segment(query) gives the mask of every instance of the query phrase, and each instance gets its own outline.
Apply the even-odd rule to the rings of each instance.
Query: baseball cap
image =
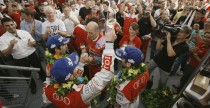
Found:
[[[142,61],[144,57],[142,51],[134,46],[126,46],[124,50],[122,49],[117,49],[116,51],[116,55],[117,57],[116,58],[120,60],[123,59],[124,59],[128,62],[136,66],[138,66]]]
[[[189,26],[185,25],[182,27],[180,27],[180,31],[183,31],[187,34],[191,34],[192,30],[193,29]]]
[[[52,49],[62,45],[65,44],[67,44],[68,43],[70,39],[69,38],[65,38],[60,35],[56,34],[51,36],[50,36],[47,41],[47,47],[48,49]]]
[[[51,75],[54,81],[57,82],[65,82],[69,79],[72,74],[73,74],[74,70],[78,64],[79,62],[79,57],[77,53],[75,52],[73,52],[73,53],[69,55],[70,56],[64,58],[58,59],[55,61],[51,71]]]

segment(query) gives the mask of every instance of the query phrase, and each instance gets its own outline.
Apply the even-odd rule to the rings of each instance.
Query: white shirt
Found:
[[[155,11],[154,17],[155,19],[160,16],[162,10],[160,9],[159,9]],[[170,16],[170,12],[167,8],[166,10],[168,14],[168,16]]]
[[[7,31],[7,32],[3,34],[0,38],[0,50],[4,50],[8,48],[10,44],[10,41],[14,39],[18,41],[17,42],[14,46],[11,55],[12,53],[13,58],[16,59],[21,59],[26,57],[30,55],[35,52],[36,49],[34,47],[28,46],[28,41],[30,38],[30,41],[36,41],[32,38],[31,34],[26,31],[22,30],[17,30],[17,35],[22,39],[20,39],[16,37],[12,34]]]
[[[73,21],[68,18],[64,18],[66,19],[63,21],[66,27],[67,31],[67,35],[71,35],[72,34],[75,27],[76,26]],[[77,17],[75,16],[73,12],[70,12],[70,17],[75,21],[79,23],[79,21]],[[61,18],[65,17],[64,14],[63,14]]]
[[[56,30],[57,29],[60,31],[66,31],[66,28],[64,22],[59,19],[55,19],[55,21],[54,22],[50,22],[47,20],[43,23],[42,24],[42,34],[45,34],[46,32],[47,27],[50,27],[51,33],[54,33]]]

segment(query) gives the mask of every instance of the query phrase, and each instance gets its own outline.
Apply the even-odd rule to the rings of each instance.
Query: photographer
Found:
[[[175,41],[172,41],[172,37],[170,36],[174,35],[169,32],[166,32],[166,40],[163,40],[163,38],[158,38],[156,48],[158,50],[160,50],[158,54],[151,60],[148,66],[150,74],[157,66],[159,69],[160,75],[160,79],[159,86],[165,87],[167,83],[171,69],[174,62],[177,57],[182,54],[189,50],[188,46],[186,42],[186,38],[190,35],[192,31],[191,27],[187,26],[184,26],[180,28],[180,30],[177,35]]]
[[[164,24],[171,24],[170,17],[169,19],[168,12],[165,10],[164,10],[160,13],[160,17],[157,19],[156,20],[157,25],[155,29],[154,29],[151,34],[152,38],[151,45],[150,60],[151,59],[157,54],[156,48],[157,40],[158,35],[159,37],[159,32],[156,31],[158,31],[162,28]]]

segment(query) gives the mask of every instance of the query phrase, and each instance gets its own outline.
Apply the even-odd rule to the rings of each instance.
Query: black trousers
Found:
[[[15,62],[16,66],[21,66],[28,67],[32,66],[36,68],[40,68],[40,71],[38,72],[39,76],[43,83],[46,79],[46,74],[44,70],[41,65],[41,61],[40,60],[35,53],[35,52],[33,53],[27,57],[20,59],[15,59]],[[23,73],[23,76],[28,77],[30,77],[31,73],[32,72],[25,71],[21,72]]]

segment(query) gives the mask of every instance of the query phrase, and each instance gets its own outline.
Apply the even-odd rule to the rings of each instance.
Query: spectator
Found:
[[[191,24],[191,27],[193,27],[195,23],[199,24],[199,26],[200,28],[198,29],[203,29],[204,22],[202,21],[204,17],[205,14],[205,10],[201,9],[197,9],[194,17]],[[176,24],[180,24],[180,25],[184,22],[187,17],[188,16],[181,16],[176,23]]]
[[[146,55],[148,45],[149,43],[150,38],[151,40],[150,36],[147,36],[152,32],[152,28],[154,28],[158,25],[157,24],[152,15],[151,16],[152,8],[148,7],[147,6],[144,12],[144,16],[140,18],[139,22],[138,20],[139,30],[139,37],[140,37],[142,41],[142,45],[141,49],[143,53],[145,56],[144,60],[146,58],[147,54]]]
[[[35,53],[36,49],[34,47],[36,46],[36,42],[32,37],[27,31],[21,30],[16,29],[16,25],[15,23],[12,19],[8,18],[3,18],[1,21],[5,28],[6,28],[7,32],[0,37],[0,49],[5,56],[8,55],[12,54],[13,58],[15,59],[15,63],[17,66],[21,66],[30,67],[30,65],[31,65],[37,68],[41,68],[40,69],[39,75],[42,81],[45,81],[46,76],[45,73],[37,56]],[[33,78],[32,79],[30,84],[31,90],[31,92],[34,93],[36,92],[36,84]],[[27,77],[30,77],[30,72],[24,72],[23,75]]]
[[[44,10],[44,12],[46,15],[48,19],[49,20],[47,20],[43,23],[42,24],[42,36],[43,40],[46,40],[50,35],[54,34],[58,34],[64,37],[67,35],[66,30],[66,28],[64,22],[60,20],[55,18],[54,11],[54,9],[50,6],[46,6]]]
[[[137,35],[139,34],[139,27],[137,23],[133,22],[133,24],[132,22],[129,28],[129,35],[124,35],[121,40],[119,44],[120,47],[127,47],[125,46],[130,45],[135,46],[135,47],[140,49],[142,44],[140,39]]]
[[[192,55],[190,57],[188,62],[190,63],[188,65],[187,63],[185,70],[184,68],[183,76],[182,76],[180,81],[180,85],[178,86],[173,85],[173,87],[177,89],[178,93],[181,90],[189,79],[195,69],[199,64],[201,62],[202,58],[208,51],[210,47],[210,34],[209,32],[205,32],[203,38],[203,40],[198,42],[197,42],[196,46],[192,49],[190,49]]]
[[[160,13],[160,17],[156,20],[157,24],[156,29],[160,29],[158,30],[162,29],[160,28],[163,27],[164,24],[171,24],[170,18],[169,17],[167,11],[163,10],[161,14]],[[154,30],[151,35],[152,37],[150,55],[150,59],[152,59],[157,53],[156,46],[158,38],[156,37],[158,37],[160,33],[158,32],[155,31],[157,30]]]
[[[157,50],[160,50],[160,52],[156,55],[154,57],[150,62],[148,65],[149,71],[150,73],[153,72],[154,69],[158,67],[160,74],[159,88],[160,87],[166,87],[167,82],[169,78],[169,73],[171,70],[173,64],[176,58],[187,51],[188,50],[189,50],[188,46],[186,42],[186,38],[189,36],[192,31],[192,29],[191,28],[187,26],[183,26],[180,30],[177,36],[176,40],[172,41],[171,38],[171,33],[169,32],[167,32],[166,40],[162,41],[162,38],[160,38],[157,40],[157,44],[156,46]],[[163,43],[161,42],[163,41]]]
[[[128,10],[129,12],[130,13],[126,13],[125,10],[125,4],[128,4],[126,3],[122,3],[120,8],[120,12],[124,19],[123,34],[124,35],[129,35],[129,28],[131,23],[133,22],[137,22],[141,16],[142,14],[142,9],[141,5],[137,5],[138,11],[139,12],[137,16],[136,13],[136,7],[134,6],[130,6]]]
[[[103,13],[105,17],[105,19],[108,19],[109,7],[109,2],[108,1],[104,1],[103,4],[103,10],[104,8]]]
[[[67,93],[65,92],[63,96],[59,94],[58,93],[55,87],[55,84],[53,86],[49,78],[47,79],[46,86],[44,86],[44,95],[43,93],[44,102],[51,102],[60,108],[68,107],[75,108],[81,107],[83,108],[90,107],[92,99],[101,91],[103,90],[113,77],[114,76],[113,74],[114,68],[113,68],[115,55],[114,52],[112,43],[106,43],[106,47],[103,53],[103,57],[104,61],[102,61],[102,70],[97,73],[96,74],[87,84],[83,84],[83,81],[78,85],[74,87],[72,86],[67,89],[71,89]],[[88,55],[86,54],[82,54],[80,58],[80,64],[79,61],[79,57],[77,53],[73,53],[67,58],[62,58],[56,61],[53,66],[52,68],[51,75],[54,79],[55,83],[59,83],[67,82],[72,81],[80,77],[80,80],[83,71],[83,67],[85,62]],[[113,42],[115,38],[115,35],[113,31],[111,33],[107,34],[106,38],[108,42]],[[61,101],[54,98],[53,97],[53,96],[60,97],[63,99],[65,98],[66,101]],[[110,61],[107,65],[106,61]],[[50,72],[46,74],[50,76]],[[85,91],[89,91],[90,92],[85,92]],[[94,86],[97,85],[99,86]]]
[[[40,3],[39,1],[38,6],[38,7],[35,14],[35,19],[41,21],[41,22],[45,22],[47,20],[46,16],[44,12],[45,4],[44,3]]]
[[[61,18],[61,19],[64,23],[67,30],[67,36],[71,36],[76,25],[78,25],[80,23],[78,19],[72,12],[70,8],[66,5],[64,5],[63,8],[63,14]]]
[[[91,3],[90,5],[91,1],[90,0],[86,0],[85,3],[86,3],[84,7],[80,8],[79,13],[79,19],[81,24],[85,24],[85,19],[87,15],[91,13],[91,8],[90,7]]]
[[[23,30],[28,31],[36,42],[37,43],[36,48],[36,53],[38,57],[40,60],[41,61],[45,61],[45,55],[44,57],[45,49],[45,43],[42,38],[42,33],[41,35],[42,31],[41,32],[42,28],[42,22],[34,19],[34,14],[31,10],[25,9],[25,11],[24,9],[22,13],[21,11],[21,17],[23,13],[24,14],[26,15],[25,21],[24,19],[21,23],[21,30]]]
[[[87,17],[84,19],[88,20],[86,19],[93,17],[100,18],[99,9],[97,5],[93,6],[91,9],[91,13],[85,16]]]
[[[80,7],[79,10],[76,6],[75,2],[71,2],[70,5],[71,12],[78,18],[79,17],[79,13]]]
[[[8,15],[15,21],[17,25],[17,29],[20,29],[20,21],[21,23],[20,16],[21,16],[20,12],[18,8],[18,3],[17,2],[13,2],[10,7],[10,4],[9,6]]]
[[[159,3],[160,8],[156,10],[154,14],[154,18],[157,19],[161,14],[163,10],[164,12],[164,9],[167,13],[169,17],[170,13],[169,10],[165,8],[165,0],[160,0]]]

